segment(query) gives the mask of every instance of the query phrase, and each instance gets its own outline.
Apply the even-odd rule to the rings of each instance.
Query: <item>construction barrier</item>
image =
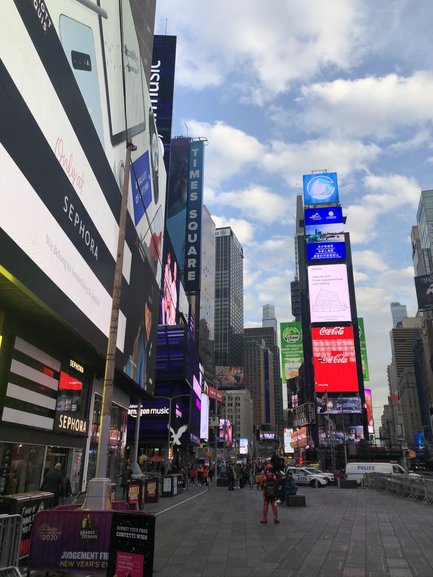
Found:
[[[19,570],[17,569],[18,565],[23,525],[23,520],[22,516],[17,514],[11,515],[2,514],[4,515],[0,515],[0,575],[6,577],[10,576],[13,577],[20,574]]]

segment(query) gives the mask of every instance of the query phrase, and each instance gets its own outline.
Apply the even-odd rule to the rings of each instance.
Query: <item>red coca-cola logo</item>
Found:
[[[319,333],[322,336],[326,335],[327,336],[343,336],[344,334],[344,327],[321,327]]]
[[[345,355],[341,353],[336,353],[338,354],[332,355],[323,356],[319,358],[319,362],[323,363],[334,364],[346,364],[348,363],[348,359]]]

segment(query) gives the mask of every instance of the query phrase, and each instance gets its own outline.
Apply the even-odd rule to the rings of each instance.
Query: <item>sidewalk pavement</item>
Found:
[[[255,488],[229,491],[225,488],[213,486],[208,489],[195,486],[175,497],[161,498],[158,503],[146,505],[146,511],[156,514],[156,528],[154,577],[433,577],[433,506],[420,503],[366,489],[340,489],[330,486],[323,488],[300,488],[298,493],[306,496],[306,507],[278,507],[280,525],[274,525],[270,507],[268,525],[259,524],[262,513],[262,493]]]

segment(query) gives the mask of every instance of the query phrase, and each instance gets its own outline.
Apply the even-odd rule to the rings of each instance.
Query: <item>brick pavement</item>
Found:
[[[162,499],[156,504],[147,504],[145,510],[156,513],[156,535],[154,577],[433,577],[433,507],[371,490],[357,489],[340,489],[330,486],[320,489],[300,488],[299,493],[306,496],[307,506],[303,508],[279,507],[280,525],[273,525],[270,512],[268,525],[260,525],[262,502],[260,490],[247,488],[230,492],[226,488],[212,486],[208,491],[200,487],[192,487],[181,495]]]

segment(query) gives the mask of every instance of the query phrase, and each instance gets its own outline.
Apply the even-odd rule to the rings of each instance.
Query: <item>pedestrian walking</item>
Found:
[[[53,493],[53,507],[58,507],[60,500],[63,496],[63,475],[61,471],[62,467],[61,463],[56,463],[53,468],[46,475],[41,486],[41,491],[45,491]]]
[[[265,524],[267,523],[269,504],[270,502],[273,512],[274,524],[279,524],[277,507],[276,502],[276,497],[278,489],[278,479],[274,472],[271,464],[266,464],[265,471],[260,480],[260,487],[263,492],[263,516],[260,523]]]

